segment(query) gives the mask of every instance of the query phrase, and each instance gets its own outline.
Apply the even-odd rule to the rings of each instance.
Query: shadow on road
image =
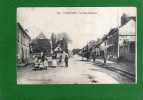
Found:
[[[94,63],[92,64],[100,67],[100,68],[104,68],[105,69],[113,72],[127,78],[134,82],[135,80],[135,74],[133,74],[127,71],[122,70],[121,67],[123,68],[125,66],[120,66],[120,68],[114,67],[118,65],[114,64],[107,64],[109,63],[105,64],[104,64],[98,61],[97,61]],[[92,70],[97,70],[95,69],[89,69]]]

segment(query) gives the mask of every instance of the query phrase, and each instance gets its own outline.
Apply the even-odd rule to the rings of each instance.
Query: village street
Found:
[[[46,70],[42,70],[34,71],[32,70],[33,66],[31,65],[24,67],[17,68],[17,83],[20,84],[109,84],[128,83],[134,83],[135,76],[131,73],[129,73],[125,71],[120,69],[120,67],[124,67],[116,64],[116,63],[108,61],[106,65],[103,64],[102,61],[97,59],[96,62],[88,61],[82,61],[80,56],[76,55],[69,59],[69,67],[58,67],[60,66],[54,67],[48,67],[48,69]],[[117,68],[118,66],[118,70]],[[131,70],[130,72],[132,72]],[[117,67],[114,67],[115,66]]]

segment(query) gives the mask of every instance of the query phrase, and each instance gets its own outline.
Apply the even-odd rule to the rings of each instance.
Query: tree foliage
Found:
[[[34,40],[33,40],[31,44],[33,53],[47,52],[50,53],[51,49],[51,44],[49,39],[36,39]]]

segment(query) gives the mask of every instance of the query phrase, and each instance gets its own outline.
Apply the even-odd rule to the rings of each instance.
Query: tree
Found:
[[[59,33],[57,36],[57,42],[58,44],[56,45],[60,45],[60,46],[64,51],[68,53],[68,44],[69,42],[70,44],[71,40],[68,35],[67,33],[63,32],[64,33]]]
[[[56,36],[53,32],[51,36],[52,46],[52,51],[54,51],[54,49],[55,49],[57,45],[56,44]]]
[[[61,32],[63,33],[59,33],[57,36],[57,40],[63,40],[64,38],[64,42],[65,40],[68,44],[69,42],[70,44],[71,40],[67,33],[65,32]]]
[[[51,44],[49,38],[48,40],[44,34],[41,34],[36,37],[36,38],[32,40],[31,45],[32,51],[33,53],[37,53],[44,52],[50,54],[51,52]]]

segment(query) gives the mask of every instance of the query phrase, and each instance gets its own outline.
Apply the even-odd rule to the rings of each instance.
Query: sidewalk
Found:
[[[103,67],[111,67],[115,69],[123,72],[131,75],[131,76],[135,76],[136,72],[136,68],[135,63],[122,62],[118,62],[108,61],[107,62],[105,65],[104,62],[102,59],[96,59],[95,63],[97,63],[95,64]]]
[[[15,65],[18,67],[23,67],[27,65],[28,64],[22,63],[18,64]]]

